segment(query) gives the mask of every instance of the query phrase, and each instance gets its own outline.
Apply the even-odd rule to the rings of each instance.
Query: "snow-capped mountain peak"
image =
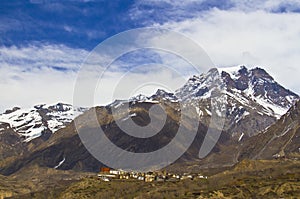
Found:
[[[166,91],[162,89],[158,89],[153,95],[149,96],[149,97],[142,94],[140,94],[130,98],[128,101],[131,102],[142,102],[157,103],[161,100],[167,100],[171,102],[177,102],[178,100],[178,99],[175,95],[175,94],[170,92],[166,92]]]
[[[87,109],[74,106],[68,104],[58,103],[49,105],[43,104],[34,106],[33,108],[23,109],[16,107],[11,110],[7,110],[2,114],[0,114],[0,123],[8,123],[12,129],[19,133],[21,137],[23,137],[25,142],[28,142],[38,137],[43,136],[47,137],[51,134],[64,127],[69,123],[77,116],[81,114]]]
[[[206,74],[204,73],[198,76],[199,75],[194,75],[193,77],[188,80],[186,84],[175,92],[175,95],[181,100],[185,101],[193,99],[206,99],[211,97],[211,94],[214,89],[221,87],[220,76],[219,71],[215,68],[211,68]]]
[[[162,89],[158,89],[155,94],[150,97],[152,99],[160,100],[160,99],[164,100],[168,100],[172,102],[177,102],[178,100],[178,99],[175,95],[175,94],[170,92],[166,92],[166,91]]]
[[[248,69],[244,66],[237,66],[235,67],[211,69],[205,74],[195,75],[187,81],[185,85],[176,92],[176,96],[183,100],[196,99],[194,98],[202,99],[206,99],[210,98],[212,91],[221,84],[225,86],[223,91],[231,98],[234,98],[246,106],[250,107],[254,104],[257,104],[263,108],[262,113],[278,118],[284,114],[293,104],[299,96],[292,92],[284,88],[275,81],[264,69],[258,68]]]
[[[233,128],[238,129],[249,129],[250,135],[264,128],[274,122],[276,118],[280,118],[295,102],[300,96],[284,88],[280,85],[264,70],[260,68],[247,69],[244,65],[239,67],[221,68],[212,68],[206,73],[192,76],[183,86],[173,93],[167,92],[159,88],[156,93],[150,96],[138,95],[127,100],[118,100],[106,106],[112,106],[116,108],[126,103],[140,103],[181,102],[192,105],[201,116],[211,115],[211,98],[215,98],[215,93],[220,93],[226,96],[226,103],[227,108],[226,113],[228,122],[227,129]],[[8,123],[12,129],[19,133],[23,137],[26,143],[36,138],[41,136],[46,139],[53,133],[64,127],[69,123],[77,116],[85,111],[85,108],[74,107],[71,105],[60,103],[49,105],[45,104],[37,105],[29,109],[21,109],[17,107],[0,114],[0,123]],[[260,118],[268,121],[259,126],[253,122],[254,126],[240,127],[235,127],[242,124],[244,119],[248,117],[250,122],[253,117]],[[223,104],[223,99],[219,99]],[[252,128],[254,132],[250,132]],[[243,134],[239,131],[239,135]]]
[[[237,79],[242,75],[248,72],[248,70],[245,66],[241,65],[241,66],[228,67],[222,68],[217,68],[219,73],[220,74],[224,73],[224,72],[228,74],[229,74],[232,79]]]

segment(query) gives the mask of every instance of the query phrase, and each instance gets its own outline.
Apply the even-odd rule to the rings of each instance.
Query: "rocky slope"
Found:
[[[14,131],[7,123],[0,123],[0,162],[1,164],[1,160],[15,156],[20,155],[24,155],[22,154],[26,151],[25,148],[24,143],[22,143],[21,138],[20,140],[19,134]]]
[[[254,159],[262,159],[279,158],[289,156],[293,156],[293,154],[300,154],[300,100],[294,106],[273,125],[269,127],[264,131],[260,134],[251,138],[241,145],[239,150],[240,152],[239,159],[249,158]]]
[[[290,110],[272,125],[267,128],[256,135],[246,139],[242,138],[240,142],[231,142],[224,144],[217,145],[219,150],[215,153],[212,153],[204,159],[200,161],[189,163],[189,165],[197,165],[196,168],[206,167],[210,168],[214,167],[231,166],[245,159],[274,159],[281,158],[285,157],[289,159],[299,159],[300,157],[300,114],[300,103],[298,100],[295,105],[290,108]]]

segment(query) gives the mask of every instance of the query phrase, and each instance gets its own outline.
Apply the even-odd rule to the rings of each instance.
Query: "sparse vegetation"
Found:
[[[35,172],[39,172],[44,175],[34,177],[36,181],[33,181],[28,175],[18,178],[17,175],[8,177],[1,177],[1,180],[8,183],[1,183],[0,193],[4,196],[13,196],[7,198],[51,198],[70,199],[77,198],[81,199],[90,198],[124,198],[149,199],[155,198],[159,199],[170,198],[296,198],[300,197],[300,161],[280,159],[281,160],[245,160],[239,163],[230,169],[215,174],[206,179],[195,178],[194,180],[188,179],[175,182],[146,182],[135,180],[114,180],[106,183],[95,175],[86,174],[76,175],[69,172],[35,167]],[[74,179],[67,181],[67,176]],[[65,174],[65,181],[61,176]],[[46,173],[49,178],[44,178]],[[28,174],[32,171],[27,171]]]

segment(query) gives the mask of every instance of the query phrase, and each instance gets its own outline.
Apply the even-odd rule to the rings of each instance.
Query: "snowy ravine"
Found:
[[[81,114],[87,109],[83,108],[75,108],[71,105],[67,104],[59,103],[58,104],[48,105],[44,104],[42,105],[37,105],[32,108],[27,109],[13,108],[12,110],[8,110],[4,113],[0,115],[0,123],[8,123],[12,129],[13,129],[18,133],[24,138],[24,142],[28,142],[36,138],[41,136],[44,132],[53,133],[60,129],[64,127],[69,123],[76,117]]]

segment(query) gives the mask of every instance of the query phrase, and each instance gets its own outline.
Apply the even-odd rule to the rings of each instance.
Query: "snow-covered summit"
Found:
[[[240,93],[245,97],[257,103],[262,106],[267,114],[272,115],[278,118],[287,112],[290,107],[294,104],[299,97],[298,95],[285,88],[278,83],[263,69],[257,67],[249,70],[245,66],[240,66],[240,69],[234,73],[234,77],[226,75],[226,70],[222,74],[222,78],[225,81],[228,88],[227,91],[233,93],[236,91]]]
[[[196,99],[207,99],[211,97],[212,91],[218,87],[222,89],[225,94],[247,106],[253,106],[253,104],[257,104],[262,107],[261,112],[278,118],[287,112],[287,111],[295,102],[299,97],[299,96],[278,84],[264,69],[258,68],[248,69],[244,66],[238,66],[234,67],[212,69],[206,73],[195,75],[187,81],[187,83],[181,88],[177,90],[176,95],[180,97],[183,100]]]
[[[219,72],[216,68],[211,68],[206,74],[204,73],[200,75],[195,75],[188,80],[186,84],[175,92],[175,94],[179,99],[184,101],[194,99],[206,99],[211,97],[211,93],[217,88],[222,90],[222,84]]]
[[[158,89],[153,95],[149,96],[147,96],[140,94],[129,99],[128,101],[131,102],[142,102],[157,103],[161,100],[165,101],[166,100],[172,102],[177,102],[178,100],[177,96],[174,95],[176,94],[169,92],[168,92],[162,89]]]
[[[50,104],[52,105],[43,104],[34,106],[33,108],[23,109],[16,107],[11,110],[8,110],[1,114],[0,115],[0,122],[4,123],[8,123],[12,129],[19,133],[21,137],[23,137],[25,142],[28,142],[38,137],[42,136],[48,136],[51,134],[64,127],[69,123],[77,116],[81,114],[87,109],[74,106],[68,104],[58,103],[56,104]]]
[[[220,68],[211,68],[208,72],[193,76],[180,88],[173,93],[167,92],[159,88],[156,93],[151,96],[138,95],[131,98],[126,102],[142,102],[157,103],[162,100],[174,102],[182,101],[191,103],[197,105],[199,100],[210,100],[216,92],[220,92],[223,94],[227,95],[228,103],[232,109],[244,109],[239,107],[242,106],[252,109],[261,114],[265,114],[279,119],[295,102],[299,97],[298,95],[283,87],[279,84],[263,69],[258,67],[251,69],[246,68],[244,65],[239,66]],[[123,102],[119,101],[116,105]],[[236,119],[237,122],[240,119]]]
[[[232,79],[238,79],[241,73],[244,73],[249,70],[244,66],[232,66],[234,67],[230,67],[218,68],[217,69],[220,75],[221,74],[223,73],[221,72],[227,72],[225,73],[229,74]]]
[[[153,94],[150,98],[150,99],[163,100],[167,100],[173,102],[177,102],[178,100],[177,96],[173,93],[169,92],[166,92],[166,91],[162,89],[158,89],[155,94]]]

